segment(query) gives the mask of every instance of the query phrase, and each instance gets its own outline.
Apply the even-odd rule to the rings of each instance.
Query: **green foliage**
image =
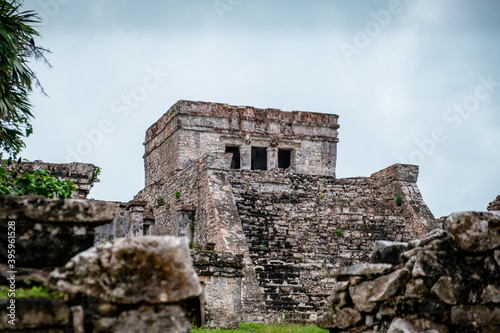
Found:
[[[336,232],[337,235],[341,237],[343,236],[344,232],[342,229],[338,229]]]
[[[196,333],[328,333],[328,330],[321,329],[316,326],[312,325],[295,325],[273,324],[240,323],[240,329],[225,330],[221,330],[210,328],[205,327],[199,328],[192,328],[189,332]]]
[[[156,198],[156,203],[160,206],[161,206],[165,205],[165,201],[163,197],[162,196],[158,196],[160,197]]]
[[[263,249],[267,249],[269,248],[265,245],[261,245],[260,248]]]
[[[302,263],[303,262],[303,258],[301,257],[299,257],[299,263]]]
[[[35,74],[28,65],[30,58],[41,59],[50,67],[43,54],[50,51],[35,45],[34,39],[40,34],[32,27],[41,22],[34,11],[21,11],[21,1],[15,0],[0,0],[0,152],[4,151],[14,158],[25,146],[23,140],[33,132],[31,121],[33,117],[32,108],[28,98],[34,84],[42,88]]]
[[[92,176],[93,181],[96,181],[98,176],[99,176],[102,170],[100,167],[97,167],[97,168],[94,172]]]
[[[190,241],[189,244],[190,248],[193,249],[201,249],[201,246],[197,245],[194,245],[193,241]]]
[[[178,191],[176,191],[175,194],[175,198],[178,199],[180,198],[181,193]]]
[[[396,197],[396,202],[397,206],[401,206],[402,204],[402,198],[399,196]]]
[[[63,294],[58,292],[52,291],[48,288],[48,281],[46,281],[44,286],[34,286],[30,288],[16,288],[14,298],[45,298],[58,299],[63,297]],[[9,298],[9,286],[0,286],[0,299],[5,299]],[[24,280],[23,282],[29,286],[32,282],[28,280]]]
[[[20,175],[13,171],[13,172],[6,169],[4,165],[0,161],[0,194],[5,195],[26,195],[33,194],[45,197],[52,198],[56,197],[60,199],[72,198],[72,192],[77,190],[72,182],[63,179],[59,177],[57,178],[51,176],[49,171],[43,169],[30,172],[26,171],[24,174]]]
[[[197,224],[190,224],[189,226],[191,230],[194,230],[196,225]]]
[[[323,195],[320,196],[321,199],[325,199],[325,196]]]

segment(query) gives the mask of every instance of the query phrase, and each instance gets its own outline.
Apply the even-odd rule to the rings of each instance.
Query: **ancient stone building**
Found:
[[[146,132],[145,150],[146,187],[133,198],[149,218],[129,220],[128,230],[135,230],[134,234],[149,234],[187,236],[191,241],[191,247],[210,253],[231,253],[226,266],[222,255],[211,257],[211,269],[200,269],[200,256],[195,256],[199,272],[209,271],[202,279],[208,323],[216,326],[218,321],[237,323],[240,319],[246,321],[293,321],[302,322],[315,320],[320,307],[325,306],[332,287],[331,271],[341,266],[368,260],[372,242],[379,240],[407,241],[421,237],[434,227],[435,219],[423,201],[417,185],[418,166],[397,164],[366,177],[337,179],[335,175],[338,115],[298,111],[286,112],[279,110],[201,102],[179,101]]]

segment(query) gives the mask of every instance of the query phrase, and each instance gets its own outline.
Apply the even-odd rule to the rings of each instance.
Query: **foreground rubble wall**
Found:
[[[500,332],[500,210],[489,212],[459,212],[451,215],[445,220],[444,229],[436,229],[421,239],[408,242],[396,242],[380,241],[375,243],[371,258],[372,264],[359,264],[338,269],[331,275],[337,278],[328,302],[330,307],[317,321],[317,325],[333,332],[437,332],[441,333],[456,332]]]
[[[46,286],[53,292],[64,293],[63,298],[12,298],[0,299],[0,332],[158,332],[187,333],[191,325],[187,315],[199,316],[201,287],[192,263],[187,239],[175,237],[136,237],[111,240],[93,247],[95,227],[111,223],[115,217],[117,203],[83,199],[52,199],[35,196],[18,197],[14,196],[0,196],[0,259],[0,285],[14,289]],[[14,244],[8,237],[15,231],[16,262],[7,262],[7,244]],[[14,315],[8,307],[15,301]],[[15,326],[7,322],[15,316]],[[233,258],[234,265],[238,267],[239,261]]]

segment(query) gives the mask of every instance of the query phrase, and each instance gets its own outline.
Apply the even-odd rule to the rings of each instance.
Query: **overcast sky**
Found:
[[[182,99],[338,114],[340,123],[337,165],[337,177],[365,176],[396,163],[409,163],[421,166],[418,184],[426,202],[436,217],[464,210],[484,210],[500,191],[500,1],[430,0],[351,0],[215,0],[106,0],[25,0],[25,8],[36,10],[44,21],[39,30],[42,36],[37,43],[53,51],[48,57],[53,69],[37,64],[33,65],[49,97],[34,91],[32,98],[36,113],[34,132],[21,156],[32,160],[39,159],[49,162],[90,162],[102,167],[101,181],[91,191],[90,197],[107,200],[128,201],[144,186],[143,160],[145,131],[178,100]]]

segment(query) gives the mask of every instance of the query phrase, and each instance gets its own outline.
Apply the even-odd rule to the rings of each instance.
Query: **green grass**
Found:
[[[329,332],[312,325],[269,324],[241,323],[239,329],[225,330],[213,329],[204,327],[200,328],[194,328],[189,331],[195,333],[215,333],[219,332],[224,333],[324,333]]]
[[[55,299],[62,298],[64,294],[55,292],[50,290],[46,287],[42,286],[35,286],[28,289],[24,288],[17,288],[15,291],[15,298],[48,298]],[[6,286],[0,286],[0,299],[5,299],[9,298],[9,288]]]

